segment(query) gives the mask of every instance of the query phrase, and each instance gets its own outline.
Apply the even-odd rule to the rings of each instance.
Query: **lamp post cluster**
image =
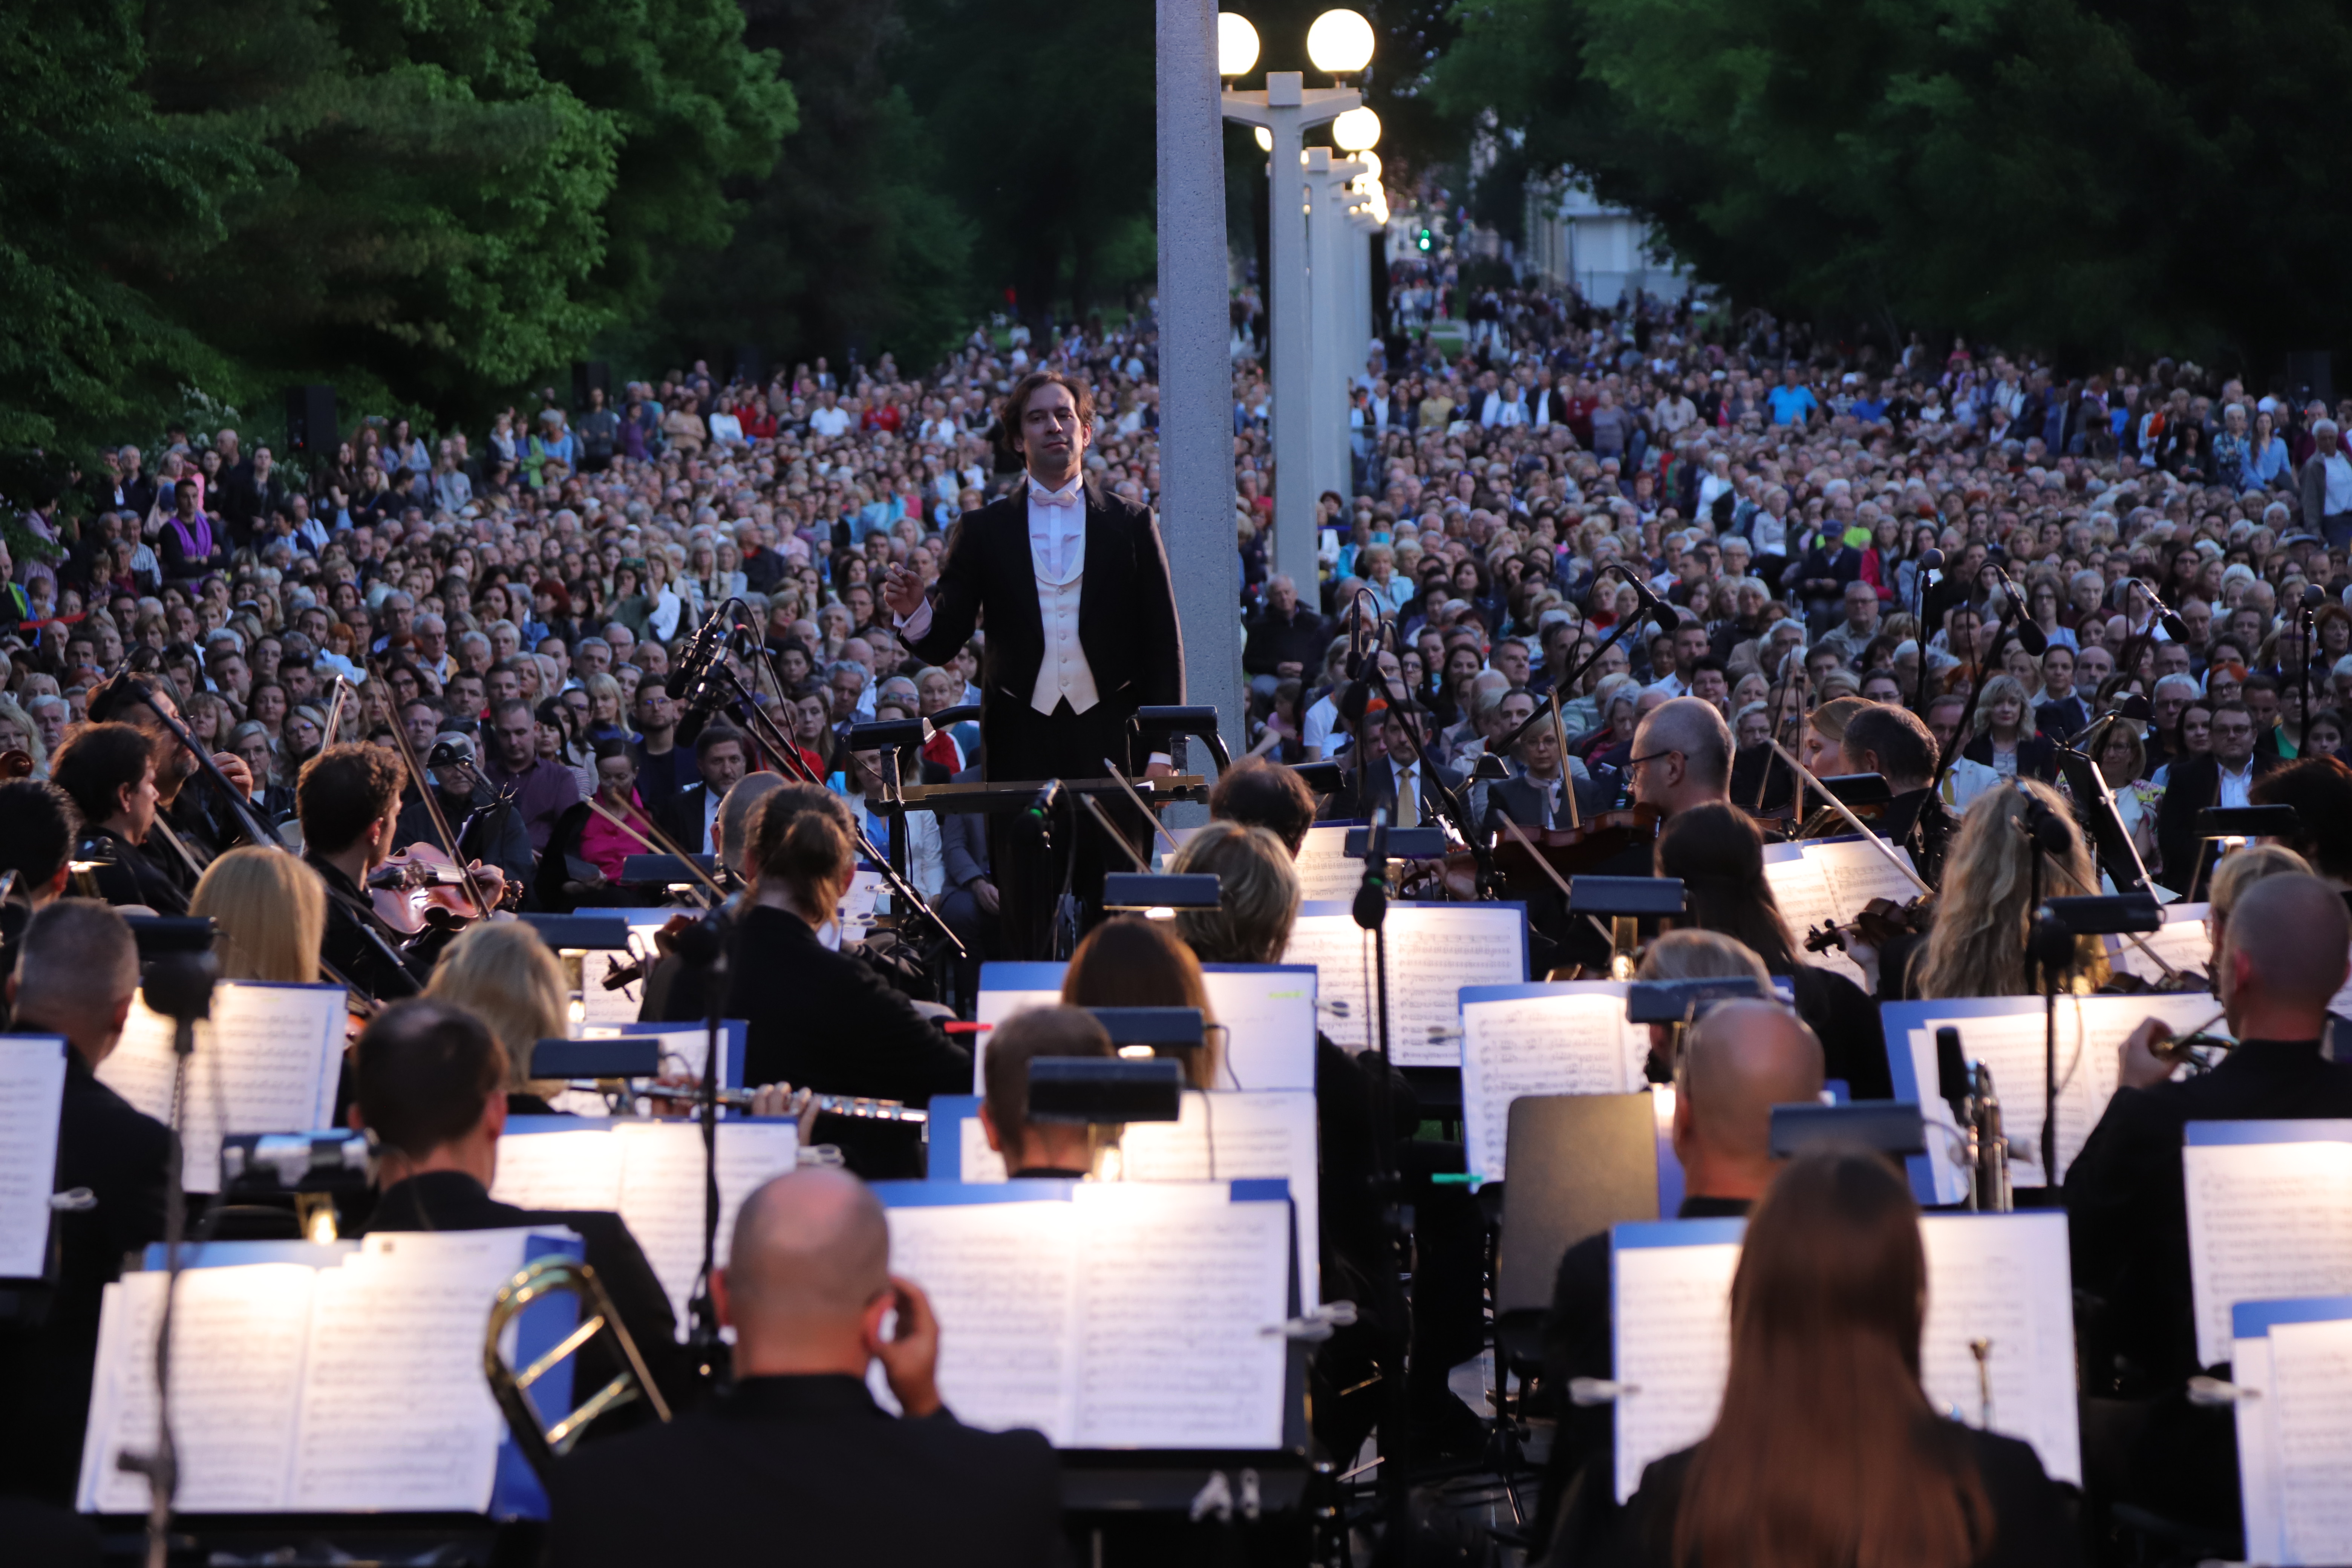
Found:
[[[1258,143],[1269,155],[1270,277],[1266,280],[1272,385],[1272,443],[1276,463],[1272,569],[1305,584],[1316,582],[1315,506],[1323,492],[1351,493],[1349,379],[1364,360],[1373,331],[1370,236],[1385,228],[1390,215],[1376,153],[1381,123],[1355,87],[1306,88],[1300,71],[1268,71],[1261,91],[1223,90],[1223,119],[1255,126]],[[1373,29],[1358,12],[1342,9],[1325,12],[1310,26],[1306,42],[1311,64],[1336,80],[1359,76],[1370,64]],[[1259,41],[1254,26],[1238,15],[1220,12],[1217,20],[1218,74],[1228,81],[1249,72],[1258,61]],[[1303,148],[1305,132],[1329,122],[1337,148]]]

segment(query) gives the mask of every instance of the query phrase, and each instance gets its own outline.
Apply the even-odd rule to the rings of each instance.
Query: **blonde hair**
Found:
[[[2013,676],[1997,673],[1985,681],[1976,699],[1977,705],[1971,729],[1971,739],[1990,734],[1992,724],[1991,710],[1994,703],[2006,698],[2015,700],[2021,707],[2017,725],[2021,741],[2033,734],[2034,721],[2031,699],[2022,682]]]
[[[1171,873],[1210,873],[1219,878],[1220,905],[1215,910],[1179,910],[1175,921],[1179,936],[1206,963],[1279,963],[1301,902],[1301,886],[1286,846],[1268,828],[1214,819],[1195,832],[1168,862]]]
[[[1636,976],[1643,980],[1753,978],[1771,992],[1771,976],[1761,956],[1733,937],[1706,930],[1685,929],[1664,932],[1646,946]]]
[[[531,1048],[540,1038],[562,1037],[567,1031],[568,994],[560,961],[531,927],[515,921],[491,921],[474,923],[452,941],[436,964],[424,994],[471,1012],[498,1037],[509,1058],[510,1083],[518,1087],[528,1079]]]
[[[304,984],[318,982],[326,917],[326,891],[320,876],[294,855],[247,845],[224,853],[205,871],[190,900],[189,913],[215,921],[215,949],[221,979]]]
[[[2213,956],[2221,953],[2231,911],[2246,890],[2258,882],[2278,875],[2314,875],[2308,861],[2295,851],[2280,845],[2254,844],[2223,855],[2215,865],[2209,882],[2209,910],[2206,925]]]
[[[1916,995],[1927,999],[2030,994],[2025,960],[2036,849],[2022,822],[2030,800],[2042,805],[2064,831],[2065,847],[2053,855],[2043,880],[2044,896],[2069,896],[2097,889],[2096,872],[2067,805],[2054,790],[2036,781],[2020,779],[2013,787],[1990,790],[1970,805],[1946,859],[1947,872],[1938,914],[1917,971]],[[2108,978],[2104,948],[2098,938],[2083,938],[2077,942],[2077,971],[2097,984]]]

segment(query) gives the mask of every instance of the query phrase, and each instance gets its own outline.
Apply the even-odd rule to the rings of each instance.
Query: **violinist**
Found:
[[[0,785],[0,873],[16,872],[16,880],[0,910],[0,977],[13,973],[20,940],[32,914],[63,895],[70,879],[69,861],[79,818],[68,798],[52,783],[22,778]],[[6,1026],[5,1016],[0,1016],[0,1027]]]
[[[380,1003],[415,995],[423,984],[427,963],[404,952],[404,935],[376,912],[364,890],[368,877],[390,858],[396,831],[404,770],[398,759],[379,747],[345,743],[327,746],[302,766],[297,787],[298,811],[306,846],[303,858],[320,876],[329,898],[321,958]]]
[[[1880,994],[1933,999],[2034,994],[2027,977],[2026,949],[2033,881],[2031,857],[2040,852],[2024,829],[2024,819],[2047,814],[2060,826],[2065,847],[2049,856],[2042,880],[2045,896],[2067,896],[2095,891],[2098,885],[2093,861],[2063,799],[2045,784],[2021,778],[1979,798],[1966,814],[1947,855],[1947,875],[1940,890],[1933,930],[1908,966],[1908,977],[1883,973]],[[2104,950],[2097,938],[2083,938],[2079,968],[2098,985],[2108,976]]]
[[[1685,886],[1685,915],[1678,924],[1734,938],[1757,953],[1771,974],[1790,980],[1798,1015],[1820,1038],[1830,1078],[1846,1081],[1853,1100],[1890,1100],[1894,1091],[1877,1007],[1867,994],[1842,975],[1801,961],[1764,872],[1761,837],[1754,822],[1727,803],[1710,803],[1678,813],[1669,819],[1655,848],[1658,875],[1681,879]]]
[[[1678,697],[1666,701],[1645,715],[1636,731],[1624,768],[1633,801],[1657,808],[1668,816],[1708,804],[1727,803],[1732,742],[1728,724],[1717,708],[1698,698]]]
[[[156,752],[148,736],[134,726],[116,721],[85,725],[71,732],[53,763],[51,779],[70,799],[84,823],[73,858],[98,863],[94,875],[98,894],[111,905],[144,907],[164,916],[186,913],[186,895],[146,847],[158,813]]]
[[[1885,777],[1892,795],[1876,824],[1882,836],[1909,849],[1919,872],[1930,886],[1941,886],[1946,848],[1957,824],[1932,788],[1937,754],[1932,734],[1918,718],[1897,705],[1872,702],[1848,716],[1839,755],[1842,773],[1875,773]]]
[[[1486,789],[1486,810],[1480,829],[1490,836],[1500,831],[1499,820],[1506,817],[1524,827],[1547,828],[1591,818],[1605,808],[1601,790],[1590,778],[1571,779],[1565,771],[1559,731],[1549,723],[1539,722],[1524,730],[1511,748],[1511,759],[1518,768],[1517,776],[1491,783]],[[1562,795],[1563,788],[1572,786],[1576,792],[1574,814]],[[1518,710],[1523,706],[1513,702],[1507,710]]]

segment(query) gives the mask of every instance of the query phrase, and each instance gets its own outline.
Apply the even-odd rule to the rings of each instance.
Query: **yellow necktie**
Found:
[[[1395,815],[1396,826],[1408,828],[1417,826],[1419,820],[1419,803],[1415,783],[1409,769],[1399,773],[1398,801]]]

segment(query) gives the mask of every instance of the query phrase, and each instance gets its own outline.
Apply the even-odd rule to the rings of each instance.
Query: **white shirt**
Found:
[[[2221,764],[2216,757],[2219,786],[2216,805],[2221,808],[2241,808],[2250,805],[2249,795],[2252,773],[2252,758],[2249,758],[2242,771],[2233,773],[2226,764]]]
[[[850,416],[847,411],[837,406],[829,408],[820,407],[811,412],[808,417],[809,427],[813,434],[831,437],[844,434],[849,427]]]
[[[2324,511],[2327,516],[2336,516],[2352,510],[2352,459],[2340,448],[2325,460]]]
[[[1032,480],[1028,495],[1028,536],[1046,644],[1031,699],[1033,710],[1048,714],[1066,700],[1075,712],[1085,713],[1099,701],[1099,694],[1079,637],[1078,617],[1083,584],[1087,508],[1080,478],[1058,491],[1045,491]],[[1045,498],[1067,498],[1075,504],[1048,504]]]

